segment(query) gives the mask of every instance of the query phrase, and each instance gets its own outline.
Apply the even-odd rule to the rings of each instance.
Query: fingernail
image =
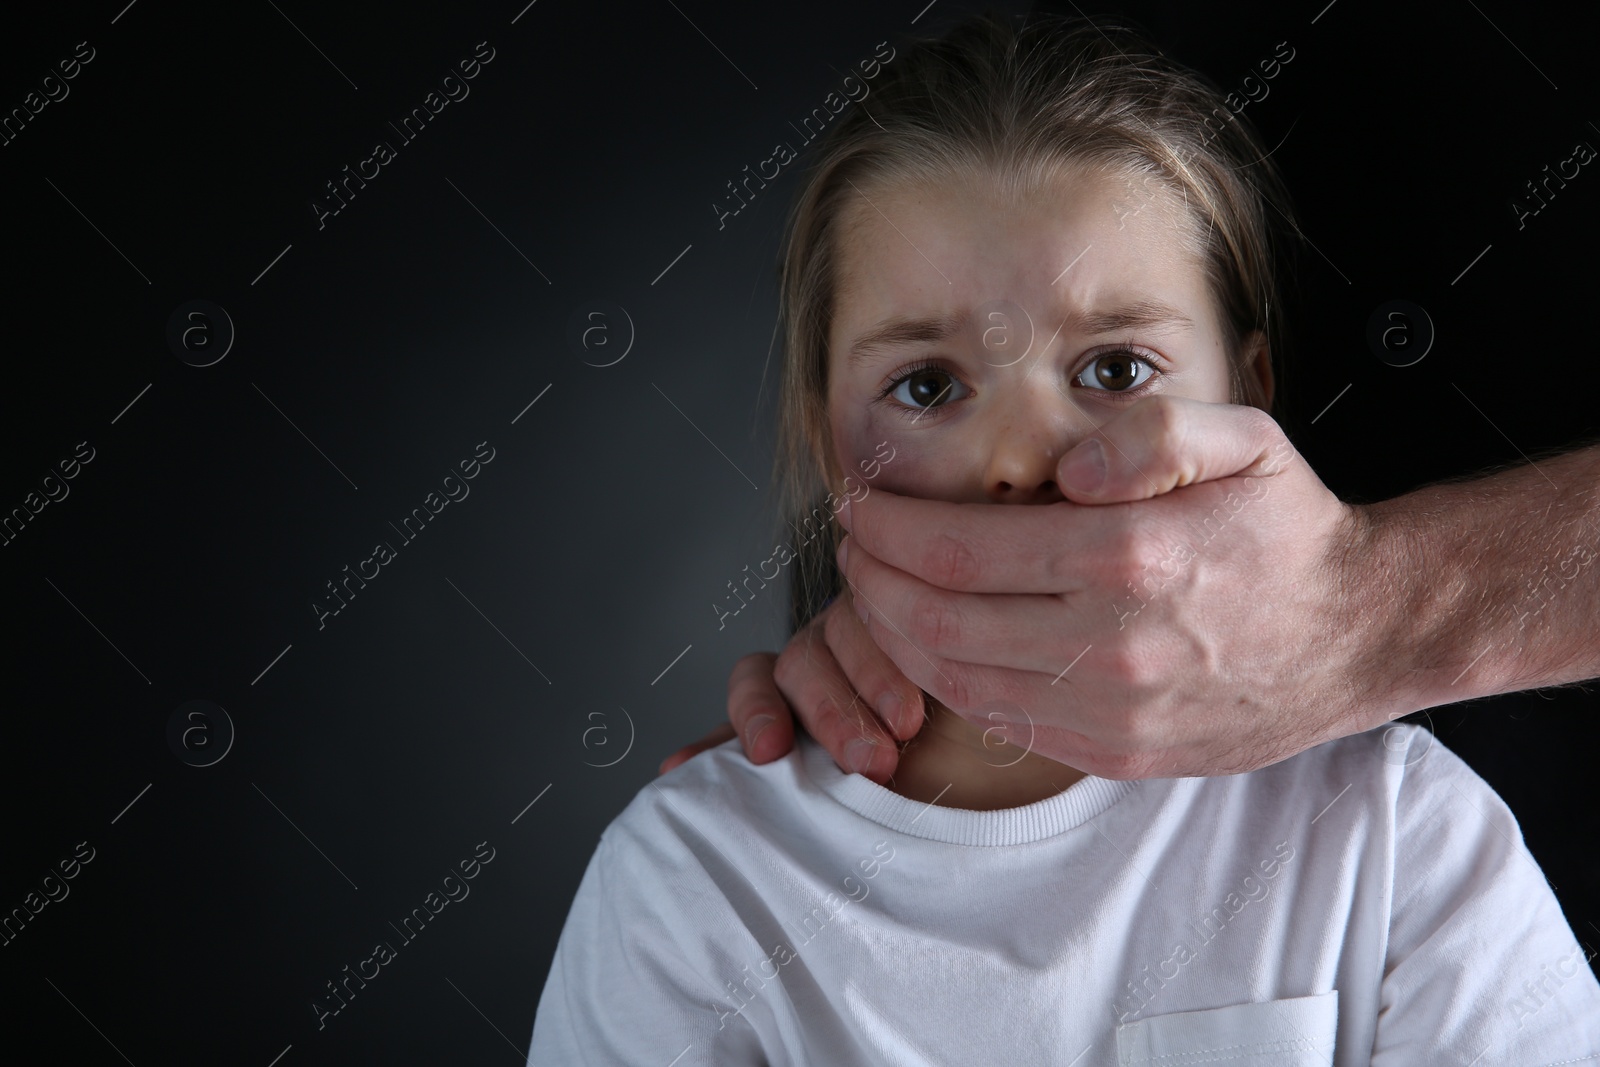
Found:
[[[1091,439],[1074,448],[1062,465],[1061,479],[1071,487],[1081,492],[1096,492],[1104,485],[1107,473],[1106,452],[1098,439]]]
[[[840,522],[848,532],[851,528],[851,503],[850,498],[846,495],[842,506],[837,515]]]
[[[891,692],[881,697],[877,703],[876,708],[881,719],[896,734],[900,733],[898,720],[903,707],[903,701],[895,694]]]
[[[846,571],[847,562],[849,551],[849,538],[847,535],[841,542],[836,553],[836,560],[838,568],[842,573]]]
[[[746,749],[750,754],[754,753],[756,743],[761,733],[775,721],[775,716],[762,714],[752,717],[747,724],[747,738]]]
[[[876,750],[876,746],[865,740],[858,739],[850,742],[846,748],[846,761],[853,773],[862,773],[869,764]]]

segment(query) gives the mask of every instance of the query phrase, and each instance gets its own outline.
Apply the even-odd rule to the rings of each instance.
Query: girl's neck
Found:
[[[898,767],[886,787],[907,798],[941,806],[984,811],[1023,806],[1056,795],[1086,776],[1083,772],[1028,750],[1029,723],[981,725],[968,721],[927,696],[928,715],[920,733],[902,744]]]

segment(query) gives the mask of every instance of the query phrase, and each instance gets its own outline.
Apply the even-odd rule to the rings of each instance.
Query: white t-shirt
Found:
[[[926,805],[840,769],[803,733],[787,757],[757,767],[732,740],[649,783],[605,830],[571,907],[535,1017],[530,1065],[933,1065],[1219,1067],[1572,1065],[1600,1061],[1600,986],[1507,807],[1487,784],[1427,731],[1403,724],[1344,738],[1246,775],[1133,782],[1086,777],[1057,796],[1021,807],[985,812]]]

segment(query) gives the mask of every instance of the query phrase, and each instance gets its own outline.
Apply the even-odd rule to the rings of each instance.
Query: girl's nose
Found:
[[[991,502],[1013,504],[1050,504],[1066,499],[1055,482],[1057,460],[1082,436],[1068,440],[1058,432],[1047,432],[1042,426],[1029,428],[1009,428],[1000,432],[993,445],[985,479],[986,496]]]
[[[1056,485],[1054,479],[1055,459],[1045,457],[1041,463],[1030,464],[1028,470],[1014,469],[1005,471],[1011,478],[999,476],[998,472],[991,480],[988,492],[989,499],[995,503],[1020,504],[1050,504],[1066,499]]]

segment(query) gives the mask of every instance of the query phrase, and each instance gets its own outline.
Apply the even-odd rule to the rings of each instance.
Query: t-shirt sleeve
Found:
[[[619,847],[610,834],[604,835],[584,874],[559,939],[553,963],[537,1008],[528,1067],[562,1067],[579,1064],[696,1067],[703,1065],[766,1065],[758,1038],[746,1020],[719,1016],[712,1007],[717,985],[691,967],[652,900],[677,891],[625,846]]]
[[[1419,727],[1411,736],[1395,805],[1394,874],[1389,940],[1372,1064],[1377,1067],[1442,1063],[1479,1065],[1514,1063],[1531,1067],[1600,1063],[1600,984],[1536,861],[1527,850],[1515,818],[1500,797],[1457,756]]]

